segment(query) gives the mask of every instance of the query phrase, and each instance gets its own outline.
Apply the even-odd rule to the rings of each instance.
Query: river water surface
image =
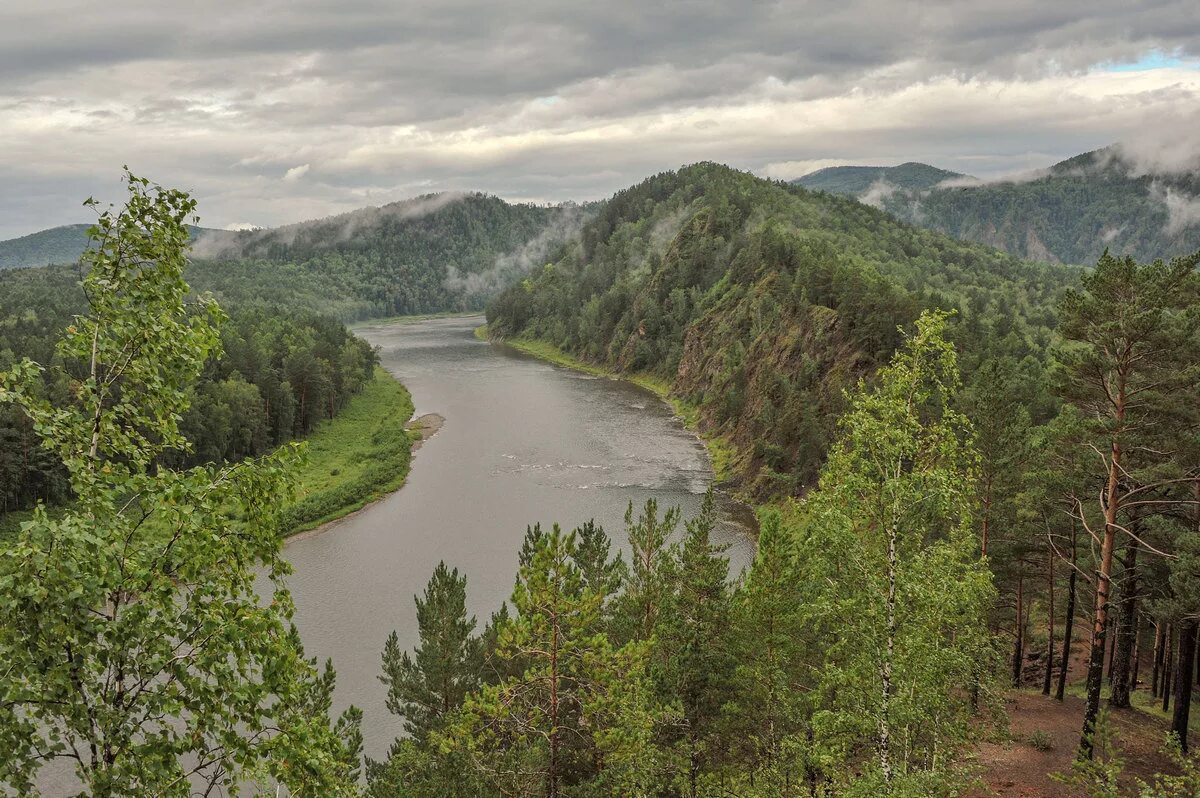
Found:
[[[593,518],[604,526],[618,547],[626,547],[623,517],[629,500],[637,506],[654,497],[661,508],[680,505],[686,518],[695,513],[713,476],[705,449],[655,396],[628,383],[583,375],[544,363],[507,347],[476,340],[472,330],[484,320],[473,316],[362,328],[357,332],[380,349],[382,364],[411,390],[417,414],[436,413],[446,418],[442,429],[416,453],[408,481],[401,490],[313,536],[289,542],[284,553],[296,570],[288,580],[297,606],[296,620],[309,656],[332,657],[337,673],[335,712],[352,703],[363,709],[366,754],[379,759],[402,727],[386,710],[384,686],[378,680],[381,650],[390,631],[396,630],[402,647],[411,648],[417,641],[413,595],[422,591],[440,559],[467,575],[468,610],[478,616],[480,628],[513,590],[517,553],[528,523],[573,527]],[[749,564],[754,550],[745,509],[723,500],[716,541],[726,544],[734,574]]]

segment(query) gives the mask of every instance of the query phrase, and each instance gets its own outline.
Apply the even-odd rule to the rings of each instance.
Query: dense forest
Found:
[[[406,728],[382,761],[363,760],[359,708],[331,717],[334,672],[307,658],[294,625],[279,540],[290,496],[291,448],[272,445],[303,433],[370,377],[374,354],[331,318],[248,305],[225,311],[184,282],[191,198],[130,176],[128,204],[102,213],[82,272],[19,270],[5,274],[0,401],[26,451],[45,451],[44,479],[75,499],[53,516],[41,505],[0,553],[0,744],[0,784],[26,794],[43,763],[66,759],[92,795],[184,794],[258,784],[300,795],[718,798],[954,796],[973,785],[972,749],[981,735],[1003,735],[1005,688],[1034,686],[1052,700],[1081,689],[1078,755],[1065,780],[1095,796],[1193,798],[1200,789],[1200,760],[1189,754],[1193,689],[1200,675],[1200,255],[1148,263],[1106,253],[1089,269],[1033,263],[913,227],[854,201],[704,163],[654,177],[614,197],[542,266],[495,298],[487,311],[492,336],[541,340],[612,371],[653,376],[694,412],[703,434],[730,450],[733,485],[758,506],[760,531],[754,564],[737,579],[712,537],[716,517],[712,492],[694,519],[651,503],[626,510],[626,558],[597,524],[527,528],[512,596],[481,625],[466,612],[466,575],[443,563],[416,602],[419,646],[404,652],[396,636],[380,643],[388,706]],[[1109,715],[1146,695],[1172,713],[1167,751],[1175,768],[1136,788],[1112,753]],[[1082,653],[1086,678],[1069,684],[1071,654]],[[269,603],[256,590],[263,574],[271,581]]]
[[[377,357],[367,343],[350,333],[339,320],[305,310],[262,306],[250,302],[230,308],[230,317],[220,328],[222,357],[210,359],[191,391],[189,405],[179,425],[191,445],[190,451],[168,453],[163,461],[178,465],[232,461],[264,453],[284,442],[305,436],[323,419],[332,418],[372,377]],[[90,312],[78,267],[11,270],[0,279],[0,373],[27,357],[48,367],[39,380],[43,396],[56,404],[67,400],[82,366],[56,349],[59,336],[77,315]],[[69,479],[59,457],[38,444],[38,434],[29,417],[11,404],[0,406],[0,512],[32,508],[36,502],[60,503],[70,497]]]
[[[22,267],[32,267],[77,262],[90,241],[88,234],[89,224],[72,224],[49,229],[12,239],[0,241],[0,270]],[[189,231],[193,242],[209,234],[219,234],[223,232],[189,225]]]
[[[948,180],[969,176],[917,162],[909,162],[893,167],[861,166],[839,166],[823,168],[791,182],[811,190],[859,197],[867,193],[874,187],[886,191],[897,188],[917,191],[930,189]]]
[[[761,179],[717,164],[703,164],[656,176],[613,197],[564,256],[500,295],[488,309],[489,330],[496,337],[530,336],[548,341],[582,358],[629,372],[647,372],[669,381],[675,395],[700,407],[703,431],[731,441],[739,455],[732,468],[745,493],[762,498],[795,494],[814,481],[834,434],[846,390],[887,361],[900,342],[899,328],[912,323],[923,309],[957,309],[950,334],[962,350],[969,380],[986,360],[1010,371],[1016,393],[1036,420],[1052,414],[1054,402],[1032,386],[1042,384],[1055,323],[1054,301],[1079,278],[1077,269],[1027,263],[994,251],[900,224],[886,214],[853,201]]]
[[[1133,691],[1147,689],[1173,713],[1173,732],[1187,751],[1200,593],[1193,550],[1200,524],[1200,254],[1147,264],[1105,254],[1090,271],[1035,265],[908,227],[862,205],[706,164],[655,177],[615,197],[565,256],[501,295],[489,308],[489,331],[497,337],[534,337],[621,372],[648,372],[670,382],[672,393],[697,407],[702,432],[733,447],[736,484],[755,499],[792,507],[799,520],[822,517],[830,494],[841,511],[874,496],[861,513],[913,506],[889,497],[903,485],[925,494],[948,483],[911,475],[921,458],[890,449],[906,427],[903,415],[880,427],[873,416],[900,401],[925,424],[949,424],[914,451],[926,452],[967,439],[972,450],[960,468],[972,496],[971,543],[997,592],[982,614],[992,644],[1004,649],[1006,681],[1064,699],[1073,647],[1089,651],[1078,780],[1093,786],[1112,782],[1119,767],[1099,753],[1104,706],[1129,707]],[[943,312],[935,326],[958,354],[954,367],[934,366],[911,350],[932,331],[929,313]],[[897,370],[933,367],[942,382],[930,393],[893,392]],[[848,468],[855,456],[877,458],[870,478],[898,481],[882,492]],[[916,550],[933,558],[934,544],[954,545],[956,535],[923,521],[928,534]],[[877,591],[859,611],[870,617],[899,583]],[[875,546],[894,520],[868,521]],[[943,403],[935,413],[911,409],[931,394]],[[930,560],[919,571],[930,580],[946,565]],[[1146,794],[1190,795],[1196,784],[1182,781],[1176,792]],[[856,570],[832,580],[836,586],[864,577]],[[930,787],[886,794],[941,795]],[[890,736],[882,726],[872,738],[881,749]],[[806,533],[791,530],[788,545],[802,545]],[[833,551],[847,542],[834,536],[820,545]],[[915,338],[901,335],[922,313]],[[859,564],[863,556],[844,552],[841,562]],[[792,764],[813,752],[800,744]],[[974,662],[993,668],[981,648]],[[811,549],[801,559],[819,558],[824,549]],[[860,794],[847,785],[830,794]],[[796,695],[813,694],[793,680]],[[932,587],[949,601],[954,591]]]
[[[225,307],[255,302],[318,311],[345,321],[400,315],[482,309],[485,302],[575,233],[592,209],[571,204],[552,206],[510,203],[484,194],[439,194],[277,228],[233,232],[190,227],[193,242],[189,281],[194,290],[211,293]],[[86,225],[59,228],[0,244],[0,264],[28,266],[74,263],[87,244]],[[40,275],[75,269],[61,266],[6,280],[65,279]],[[26,242],[38,242],[38,253],[53,253],[53,258],[32,255]]]
[[[1156,174],[1140,169],[1115,146],[1066,159],[1043,172],[987,183],[946,173],[945,178],[958,178],[944,186],[913,179],[912,164],[876,171],[876,167],[844,167],[819,171],[795,181],[807,187],[860,197],[908,222],[968,240],[980,242],[1032,260],[1082,264],[1093,264],[1107,248],[1145,260],[1189,254],[1200,247],[1200,221],[1195,212],[1200,194],[1200,177],[1195,173]],[[917,171],[919,177],[928,177],[934,173]],[[877,177],[864,186],[866,175]]]

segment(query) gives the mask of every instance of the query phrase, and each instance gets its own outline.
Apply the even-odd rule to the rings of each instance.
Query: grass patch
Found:
[[[333,419],[322,424],[306,439],[308,456],[298,473],[296,501],[285,510],[285,528],[293,534],[343,516],[401,487],[410,469],[413,435],[406,426],[413,413],[412,397],[402,384],[384,370],[377,367],[374,379]]]
[[[696,404],[687,402],[671,395],[670,382],[659,376],[646,373],[621,373],[607,367],[582,361],[550,343],[536,339],[526,338],[504,339],[503,343],[547,362],[591,375],[622,379],[649,391],[671,406],[675,414],[689,430],[695,432],[708,451],[715,478],[720,482],[729,481],[734,475],[734,466],[739,455],[732,443],[722,436],[700,432],[700,407]],[[482,340],[487,340],[487,324],[475,329],[475,335]]]

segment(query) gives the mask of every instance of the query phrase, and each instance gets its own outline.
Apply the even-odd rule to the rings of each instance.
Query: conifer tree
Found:
[[[1105,253],[1093,271],[1082,277],[1082,290],[1069,292],[1061,304],[1062,334],[1067,343],[1058,354],[1063,367],[1059,393],[1079,409],[1088,426],[1087,447],[1097,455],[1104,484],[1098,501],[1080,492],[1075,511],[1079,523],[1096,542],[1098,556],[1086,699],[1080,753],[1090,759],[1099,707],[1114,578],[1113,565],[1117,549],[1130,536],[1145,544],[1132,529],[1130,512],[1154,512],[1160,505],[1162,492],[1190,480],[1184,475],[1159,473],[1179,445],[1170,441],[1176,431],[1188,429],[1198,409],[1187,400],[1200,384],[1196,345],[1200,314],[1195,307],[1198,254],[1166,263],[1139,264],[1129,257],[1117,258]]]

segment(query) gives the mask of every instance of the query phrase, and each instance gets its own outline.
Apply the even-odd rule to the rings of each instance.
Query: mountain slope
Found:
[[[841,166],[824,168],[806,175],[792,182],[808,189],[858,197],[866,193],[875,185],[879,183],[910,190],[922,190],[929,189],[947,180],[966,178],[962,174],[915,162],[909,162],[893,167],[867,166]]]
[[[87,232],[89,224],[71,224],[48,229],[17,238],[0,241],[0,270],[13,268],[32,267],[76,262],[88,243]],[[211,234],[220,234],[225,232],[206,228],[191,227],[194,241]]]
[[[489,332],[496,337],[527,337],[545,340],[581,358],[627,372],[647,372],[670,383],[672,394],[698,407],[702,431],[725,438],[737,453],[731,468],[743,489],[760,497],[796,494],[812,483],[831,439],[845,390],[888,359],[901,340],[897,327],[911,322],[926,306],[958,310],[955,332],[968,366],[985,356],[1012,354],[1033,379],[1039,370],[1053,319],[1052,302],[1077,273],[1071,268],[1026,263],[993,250],[901,224],[885,214],[849,199],[768,181],[715,164],[700,164],[654,177],[613,197],[564,256],[501,294],[488,308]]]
[[[550,254],[577,230],[593,209],[574,205],[545,206],[514,204],[484,194],[436,194],[317,220],[268,229],[235,232],[194,227],[190,282],[197,290],[210,291],[221,301],[232,305],[269,304],[322,311],[346,320],[418,313],[481,309],[489,298]],[[0,268],[74,263],[87,244],[86,225],[71,225],[0,243]]]
[[[1146,261],[1185,255],[1200,249],[1200,173],[1148,172],[1117,145],[1067,159],[1045,170],[1006,180],[985,183],[960,177],[948,184],[918,185],[881,174],[880,179],[864,186],[862,177],[875,167],[843,167],[845,178],[833,188],[835,176],[823,170],[796,181],[801,185],[848,194],[888,211],[903,220],[964,239],[992,245],[1023,258],[1081,264],[1093,264],[1106,248]]]
[[[482,308],[484,303],[504,285],[516,279],[577,230],[589,211],[574,205],[550,207],[511,203],[484,194],[439,194],[273,229],[220,233],[202,238],[193,249],[192,285],[234,303],[257,300],[314,307],[347,319]]]

